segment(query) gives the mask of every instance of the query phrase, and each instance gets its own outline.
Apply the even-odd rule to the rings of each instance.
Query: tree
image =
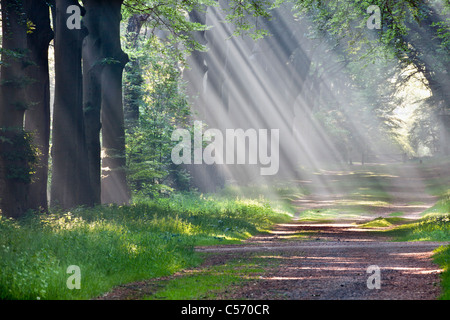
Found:
[[[142,88],[144,84],[144,79],[142,73],[143,73],[140,61],[146,53],[141,53],[130,58],[130,62],[125,66],[124,95],[124,108],[125,126],[127,130],[132,130],[138,125],[140,108],[143,102],[144,91]],[[128,19],[126,37],[126,46],[127,52],[133,51],[135,52],[139,52],[140,40],[140,35],[142,27],[149,15],[135,14]]]
[[[102,2],[96,1],[82,1],[87,12],[83,19],[85,27],[90,31],[83,43],[82,55],[83,59],[83,102],[85,129],[91,191],[92,191],[94,204],[101,204],[101,143],[100,139],[101,125],[102,87],[101,77],[104,64],[103,63],[101,29],[100,24],[103,19]]]
[[[447,89],[450,84],[450,17],[450,2],[441,0],[423,1],[372,1],[370,5],[376,5],[380,10],[382,22],[379,30],[369,30],[366,24],[369,17],[367,13],[369,3],[362,1],[349,1],[345,2],[334,0],[324,2],[312,0],[300,0],[296,2],[296,11],[314,22],[316,34],[331,36],[335,42],[343,46],[350,57],[354,60],[360,59],[368,63],[384,58],[398,63],[401,69],[397,77],[397,89],[401,89],[402,85],[407,85],[409,80],[417,75],[421,75],[425,80],[425,84],[431,91],[434,97],[427,102],[435,104],[428,109],[431,114],[437,105],[445,115],[450,105],[450,96]],[[407,76],[402,75],[407,72]]]
[[[31,106],[26,110],[25,117],[25,130],[32,134],[33,144],[38,152],[38,161],[29,190],[29,208],[36,210],[48,211],[47,193],[50,131],[50,91],[49,68],[48,54],[49,44],[54,35],[50,25],[49,6],[45,0],[26,0],[26,13],[28,21],[29,29],[27,33],[27,46],[29,55],[30,65],[26,71],[26,77],[30,79],[31,83],[27,89],[28,96]]]
[[[170,36],[189,50],[199,48],[199,44],[194,39],[192,32],[204,30],[204,26],[199,23],[189,21],[183,12],[204,11],[205,6],[216,5],[214,1],[196,1],[190,2],[166,1],[164,4],[144,1],[109,1],[107,5],[103,6],[108,17],[109,29],[108,33],[103,33],[104,39],[103,45],[105,50],[103,55],[108,61],[103,70],[102,87],[103,94],[108,90],[108,95],[103,95],[102,100],[103,150],[104,154],[103,161],[102,202],[107,203],[127,203],[129,198],[125,170],[125,147],[124,120],[122,100],[122,79],[124,67],[128,61],[128,57],[124,55],[120,45],[120,13],[121,5],[125,4],[129,14],[132,16],[137,14],[144,15],[146,22],[154,29],[164,29],[169,31]],[[251,33],[260,38],[264,33],[246,20],[249,15],[254,18],[263,17],[267,18],[270,5],[265,1],[230,1],[227,20],[236,24],[236,34]]]
[[[120,25],[123,13],[127,15],[138,13],[148,17],[147,24],[153,28],[161,27],[169,31],[170,37],[190,50],[198,45],[190,34],[194,31],[205,30],[203,25],[189,21],[184,13],[216,4],[213,0],[155,2],[151,1],[95,0],[83,2],[87,10],[84,26],[76,16],[76,12],[86,13],[77,0],[36,1],[24,0],[2,0],[2,53],[0,103],[0,198],[2,214],[19,217],[29,209],[46,209],[45,188],[48,173],[49,125],[48,62],[46,58],[49,42],[52,36],[47,6],[52,6],[55,55],[55,101],[52,128],[52,158],[51,205],[67,209],[81,205],[92,205],[100,202],[100,196],[105,203],[129,203],[129,194],[125,169],[125,133],[122,84],[123,70],[128,61],[127,55],[122,51],[120,39]],[[246,33],[253,29],[258,37],[263,33],[245,21],[246,17],[266,17],[271,5],[266,1],[230,1],[229,21],[236,23],[238,33]],[[100,129],[102,134],[103,157],[103,180],[100,184]],[[32,135],[24,131],[24,119],[26,128],[33,131]],[[38,160],[39,164],[34,175],[34,163]],[[35,138],[35,150],[30,138]],[[69,25],[69,20],[74,22],[74,26]],[[75,7],[75,21],[72,13]]]
[[[83,111],[83,103],[81,53],[83,39],[86,35],[86,29],[68,29],[67,24],[68,16],[67,9],[71,6],[80,6],[76,0],[56,0],[55,39],[55,100],[53,117],[52,148],[52,157],[53,165],[51,189],[51,205],[66,209],[82,205],[93,205],[92,193],[90,189],[90,181]]]
[[[121,11],[123,0],[103,1],[102,9],[104,13],[104,18],[101,23],[102,39],[102,55],[106,60],[102,72],[102,111],[101,115],[102,123],[102,146],[104,155],[102,161],[103,172],[102,187],[102,202],[106,203],[127,204],[130,199],[130,193],[128,187],[125,167],[126,163],[124,115],[122,98],[123,94],[122,85],[124,67],[129,61],[128,57],[122,49],[120,39],[120,23],[122,18]]]
[[[128,61],[128,56],[122,51],[120,37],[121,10],[123,1],[113,1],[97,0],[95,1],[83,1],[87,13],[84,20],[89,33],[84,42],[83,49],[84,83],[84,108],[87,146],[91,188],[94,198],[94,203],[111,203],[124,204],[128,203],[130,195],[128,189],[125,171],[125,142],[124,119],[122,99],[122,80],[123,70]],[[103,160],[100,154],[103,147]],[[100,139],[100,131],[102,135],[102,143]]]
[[[368,30],[366,24],[368,17],[366,10],[369,5],[365,2],[354,1],[345,3],[334,0],[325,3],[312,0],[306,1],[296,1],[296,10],[312,19],[318,32],[331,34],[337,42],[347,42],[346,50],[356,58],[361,57],[369,61],[384,56],[396,59],[405,67],[412,66],[426,77],[430,88],[435,92],[436,98],[449,102],[446,87],[450,80],[449,75],[450,58],[448,54],[450,47],[450,4],[445,1],[426,1],[422,2],[413,0],[398,2],[375,1],[370,4],[380,7],[382,18],[382,27],[378,30]]]
[[[171,140],[172,133],[175,129],[189,127],[191,114],[184,91],[184,87],[181,77],[181,72],[177,65],[177,50],[168,42],[153,36],[147,37],[139,37],[138,49],[129,49],[132,56],[139,57],[140,70],[136,72],[145,80],[140,89],[142,92],[141,101],[136,101],[140,111],[137,125],[127,130],[127,161],[128,179],[134,195],[143,196],[153,196],[170,191],[172,186],[187,188],[187,184],[180,181],[183,174],[182,168],[173,166],[171,158],[171,151],[176,143]],[[133,78],[132,73],[136,71],[132,69],[126,72],[127,78]]]
[[[31,136],[23,130],[24,113],[30,106],[27,89],[30,81],[26,76],[25,70],[30,66],[27,53],[27,24],[24,1],[14,0],[1,0],[2,14],[2,58],[0,82],[0,207],[4,216],[18,217],[29,209],[28,190],[31,179],[32,168],[35,161],[34,153],[31,147]]]

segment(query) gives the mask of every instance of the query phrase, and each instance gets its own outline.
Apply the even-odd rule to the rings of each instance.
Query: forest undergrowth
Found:
[[[40,215],[29,215],[17,221],[0,216],[0,299],[43,300],[89,299],[97,296],[118,285],[140,280],[170,275],[177,271],[197,265],[202,261],[194,251],[194,246],[233,243],[269,229],[275,223],[290,221],[291,217],[288,212],[275,208],[263,200],[228,199],[196,194],[176,194],[171,197],[151,200],[143,200],[131,206],[102,206],[90,209],[80,208],[72,211]],[[79,267],[79,288],[72,288],[76,280],[72,277],[70,266]]]

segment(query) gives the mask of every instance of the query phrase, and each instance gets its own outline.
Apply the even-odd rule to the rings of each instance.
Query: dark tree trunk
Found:
[[[123,0],[103,1],[103,8],[104,16],[101,21],[102,39],[102,56],[106,58],[103,68],[102,77],[102,136],[103,160],[102,164],[103,168],[102,175],[102,203],[129,204],[130,194],[128,187],[125,168],[126,164],[124,119],[122,81],[124,68],[128,60],[128,56],[121,50],[120,35],[121,9]]]
[[[50,41],[53,39],[53,32],[50,25],[49,7],[45,0],[26,0],[26,7],[27,19],[32,22],[34,26],[34,30],[28,34],[27,40],[29,52],[29,58],[33,64],[27,70],[27,77],[33,81],[27,89],[28,95],[31,105],[25,115],[25,129],[33,134],[33,145],[39,150],[38,162],[29,191],[29,207],[33,209],[46,212],[48,208],[47,194],[48,172],[49,149],[50,127],[50,96],[48,50]]]
[[[107,1],[103,0],[84,1],[87,13],[84,21],[89,31],[83,47],[84,89],[84,106],[85,130],[89,163],[89,170],[91,182],[91,189],[95,202],[125,204],[129,202],[129,194],[126,177],[125,166],[126,162],[125,153],[125,139],[124,116],[122,97],[122,81],[124,65],[128,62],[128,56],[121,50],[120,35],[121,7],[124,0]],[[102,145],[100,141],[100,130],[102,134]],[[102,149],[103,147],[103,159],[101,159]]]
[[[27,44],[27,29],[24,2],[17,0],[1,0],[2,14],[2,63],[1,67],[0,88],[0,204],[1,214],[12,217],[21,217],[28,209],[28,189],[30,181],[30,162],[32,155],[30,146],[23,128],[24,114],[29,105],[27,97],[25,70],[28,65],[26,52]]]
[[[56,0],[55,41],[55,100],[53,120],[52,147],[53,174],[51,188],[51,205],[67,209],[82,205],[93,206],[92,194],[90,187],[89,170],[84,126],[82,87],[81,50],[83,40],[86,35],[86,29],[68,29],[66,23],[69,16],[66,12],[69,5],[78,5],[78,1],[72,0]]]
[[[102,57],[101,47],[102,43],[100,31],[100,22],[103,18],[102,5],[102,1],[90,1],[83,1],[86,10],[86,14],[83,21],[89,32],[83,43],[83,97],[85,124],[86,141],[87,147],[91,188],[93,196],[93,200],[95,204],[101,204],[101,145],[100,141],[102,96],[101,92]]]

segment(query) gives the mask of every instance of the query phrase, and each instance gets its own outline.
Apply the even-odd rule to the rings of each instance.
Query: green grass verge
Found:
[[[389,217],[400,217],[404,215],[404,212],[399,211],[397,212],[392,212],[390,215],[389,213]],[[419,203],[417,204],[421,204],[423,203]]]
[[[434,214],[430,214],[419,222],[405,235],[405,239],[412,241],[450,241],[450,214],[438,216]],[[450,246],[442,246],[436,250],[433,258],[435,263],[436,263],[443,269],[443,273],[441,275],[441,282],[442,294],[440,299],[446,300],[450,300]],[[442,208],[442,203],[436,205]]]
[[[441,300],[450,300],[450,246],[445,247],[441,247],[436,250],[435,249],[434,262],[441,266],[443,272],[441,275],[441,287],[443,291],[440,297]]]
[[[440,216],[448,214],[450,214],[450,189],[447,189],[444,191],[439,195],[440,197],[439,201],[432,207],[424,211],[422,214],[425,217]]]
[[[166,276],[182,269],[192,267],[200,263],[201,259],[193,250],[195,245],[202,245],[237,242],[252,235],[269,229],[274,223],[290,221],[291,216],[261,200],[234,200],[194,195],[183,195],[177,194],[167,199],[148,200],[129,206],[103,206],[91,209],[79,209],[69,212],[44,215],[31,215],[18,221],[0,217],[0,299],[50,299],[54,300],[73,299],[89,299],[103,293],[120,284],[156,277]],[[81,273],[81,289],[69,290],[66,284],[71,274],[67,274],[67,268],[72,265],[79,266]]]
[[[217,299],[218,295],[227,291],[230,287],[237,286],[248,280],[254,275],[263,273],[264,269],[246,261],[245,266],[236,260],[223,265],[215,266],[204,269],[199,272],[170,280],[162,284],[162,289],[158,291],[154,294],[146,298],[146,300],[188,300]]]
[[[390,217],[384,218],[380,217],[366,223],[358,225],[360,226],[358,227],[365,228],[386,228],[399,225],[408,224],[409,221],[410,220],[398,217],[393,216],[395,217]]]
[[[188,300],[217,299],[226,298],[228,293],[232,292],[234,287],[241,286],[248,281],[253,281],[265,273],[268,267],[275,265],[270,253],[250,253],[246,255],[246,259],[239,258],[231,259],[223,264],[210,266],[201,269],[195,270],[189,274],[163,281],[159,286],[160,290],[157,290],[153,295],[147,297],[146,300]]]
[[[419,220],[395,226],[392,230],[384,231],[386,235],[391,236],[397,241],[450,241],[450,214],[436,215],[436,213],[432,213]],[[442,294],[440,299],[450,300],[450,246],[442,246],[436,250],[433,258],[435,263],[436,263],[444,270],[441,276],[441,282]],[[437,204],[438,208],[443,204]]]
[[[272,207],[293,214],[295,213],[297,209],[293,203],[294,200],[300,199],[310,193],[305,187],[299,186],[293,183],[283,182],[278,182],[273,185],[262,184],[246,186],[230,185],[226,186],[215,195],[225,199],[238,199],[242,200],[261,199],[265,199],[271,203]]]

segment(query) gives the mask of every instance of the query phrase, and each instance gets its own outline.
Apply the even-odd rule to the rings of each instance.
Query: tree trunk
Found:
[[[84,127],[82,88],[81,50],[82,42],[86,34],[86,29],[68,29],[66,23],[69,16],[66,9],[72,5],[79,5],[77,0],[56,0],[55,41],[55,100],[53,120],[52,149],[53,173],[51,188],[51,205],[66,209],[82,205],[93,206],[92,194],[90,187],[89,170]]]
[[[25,76],[25,69],[28,64],[26,59],[27,37],[27,29],[24,2],[17,0],[1,0],[2,14],[2,48],[0,86],[0,204],[1,214],[11,217],[20,217],[28,208],[27,203],[28,189],[30,181],[30,161],[33,155],[26,134],[23,129],[24,114],[29,105],[27,97],[27,80]]]
[[[101,204],[101,145],[100,141],[101,121],[101,113],[102,95],[101,90],[102,56],[101,47],[102,43],[100,31],[100,22],[103,18],[102,14],[102,1],[83,1],[86,10],[86,14],[83,21],[89,32],[83,43],[83,98],[86,140],[88,156],[90,181],[94,204]]]
[[[105,15],[101,20],[102,40],[102,56],[106,58],[103,68],[102,79],[102,127],[103,159],[102,200],[103,203],[128,204],[130,197],[126,176],[125,132],[124,125],[123,95],[122,86],[123,71],[125,66],[128,61],[128,56],[121,50],[120,35],[121,7],[124,0],[113,0],[103,2],[103,11]]]
[[[53,39],[53,32],[50,25],[49,7],[45,0],[26,0],[26,10],[28,20],[32,22],[34,26],[34,30],[28,34],[27,40],[29,52],[29,58],[33,64],[27,70],[27,77],[33,81],[27,89],[31,107],[25,112],[25,129],[33,134],[33,144],[39,150],[38,159],[38,163],[29,191],[29,208],[46,212],[48,209],[47,194],[48,172],[49,149],[50,127],[50,96],[48,50],[50,41]]]

